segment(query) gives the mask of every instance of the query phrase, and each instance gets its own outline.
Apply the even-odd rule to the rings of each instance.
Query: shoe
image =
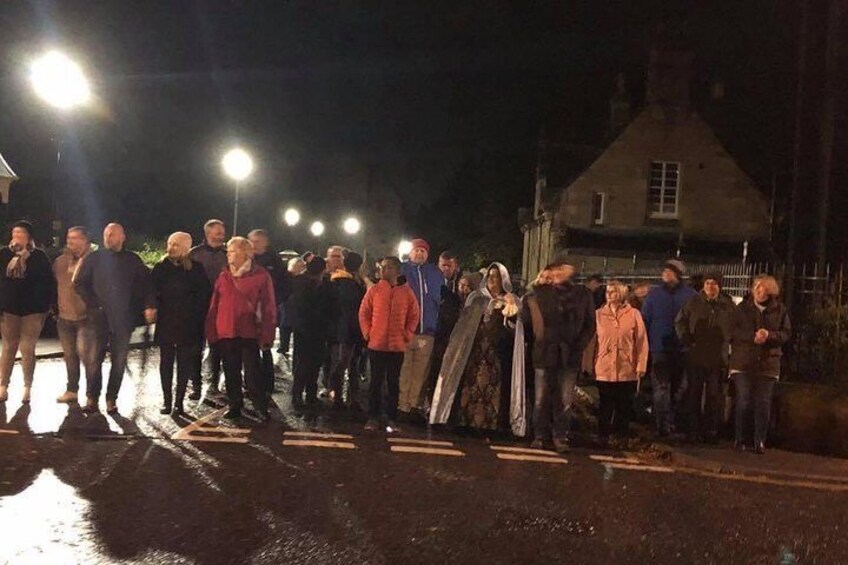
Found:
[[[178,405],[175,405],[171,414],[175,416],[186,416],[186,414],[182,405],[180,404],[176,404]]]
[[[393,420],[389,420],[386,425],[386,429],[387,433],[399,433],[402,431],[400,427]]]
[[[31,400],[31,387],[24,387],[22,398],[21,402],[24,404],[29,404]]]
[[[754,449],[754,453],[760,455],[764,455],[766,450],[765,449],[764,442],[757,442],[755,445]]]
[[[241,411],[239,410],[230,409],[229,411],[224,414],[224,418],[230,420],[236,420],[240,418],[241,418]]]
[[[553,442],[555,451],[561,454],[570,452],[570,445],[568,439],[558,438],[554,438]]]
[[[107,409],[106,410],[107,414],[116,414],[118,411],[115,400],[108,400],[107,399],[106,404]]]
[[[172,409],[171,405],[166,403],[163,406],[160,410],[160,414],[165,415],[166,415],[170,414]]]
[[[201,388],[199,387],[195,387],[197,388],[193,388],[191,394],[188,396],[189,400],[195,401],[200,399],[201,397]]]
[[[78,401],[78,393],[69,391],[67,391],[56,399],[57,403],[74,403]]]
[[[744,442],[736,441],[734,443],[734,449],[737,451],[742,452],[746,452],[748,449],[748,447]]]
[[[531,442],[530,447],[531,449],[544,450],[545,448],[544,442],[542,439],[536,438]]]
[[[6,402],[8,398],[8,394],[7,387],[5,386],[0,386],[0,402]]]
[[[85,406],[81,409],[84,413],[91,414],[99,412],[98,399],[93,398],[88,396]]]
[[[365,431],[371,432],[376,431],[378,430],[379,424],[377,420],[372,418],[369,418],[364,427]]]

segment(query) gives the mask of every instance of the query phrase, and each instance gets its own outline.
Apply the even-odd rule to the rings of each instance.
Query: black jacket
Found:
[[[459,276],[457,274],[456,280],[450,281],[446,281],[446,285],[441,288],[441,304],[439,310],[435,340],[447,344],[451,334],[460,316],[463,306],[463,302],[457,291],[457,284]]]
[[[51,266],[46,254],[38,248],[32,250],[26,262],[26,270],[23,279],[15,279],[7,277],[7,266],[16,253],[7,246],[0,250],[0,312],[21,316],[48,312],[51,306],[56,300],[56,285]]]
[[[332,274],[330,283],[324,283],[324,291],[327,297],[327,305],[329,314],[328,333],[328,342],[333,343],[357,344],[362,342],[362,336],[358,317],[360,306],[365,294],[365,289],[353,276],[343,271],[338,271]]]
[[[191,269],[187,270],[181,265],[175,265],[170,259],[166,258],[153,267],[152,278],[158,311],[155,340],[157,344],[188,345],[200,345],[204,335],[204,325],[212,290],[202,265],[196,261],[191,261]]]
[[[569,282],[561,286],[547,285],[537,286],[527,298],[528,307],[524,309],[525,321],[533,329],[534,341],[532,354],[534,368],[556,368],[579,369],[583,352],[595,333],[595,311],[591,293],[584,286],[577,286]]]
[[[74,288],[86,304],[89,312],[103,311],[111,331],[130,331],[135,327],[144,324],[143,310],[148,307],[155,307],[155,300],[149,271],[136,253],[125,250],[117,252],[106,249],[100,249],[85,256],[79,266],[74,281]]]
[[[190,249],[189,258],[199,262],[203,267],[211,286],[213,287],[220,273],[227,265],[226,245],[223,245],[214,249],[205,242]]]
[[[791,325],[786,306],[774,299],[769,300],[764,310],[760,311],[754,303],[753,299],[749,297],[736,308],[733,319],[731,334],[731,352],[730,365],[731,371],[738,371],[753,375],[778,378],[780,374],[780,361],[782,354],[782,346],[788,342],[791,336]],[[759,328],[765,328],[769,333],[767,342],[761,345],[754,343],[754,335]]]
[[[323,339],[327,337],[328,308],[326,294],[323,288],[323,284],[328,284],[319,279],[307,274],[292,278],[292,293],[287,302],[287,319],[294,332]]]
[[[676,333],[688,355],[688,361],[699,367],[715,368],[727,366],[732,322],[736,307],[731,298],[721,294],[714,300],[709,300],[702,291],[686,303],[678,314],[675,323]]]
[[[289,274],[287,270],[287,266],[276,252],[269,250],[262,254],[256,254],[254,257],[254,263],[261,266],[266,269],[271,277],[275,293],[276,304],[280,305],[284,304],[290,294]]]

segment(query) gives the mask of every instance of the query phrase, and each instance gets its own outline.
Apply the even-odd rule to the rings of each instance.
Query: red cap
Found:
[[[425,248],[429,253],[430,247],[429,243],[425,240],[420,238],[411,239],[412,249],[421,248]]]

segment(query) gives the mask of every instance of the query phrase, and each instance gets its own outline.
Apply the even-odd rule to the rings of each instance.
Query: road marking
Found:
[[[848,491],[848,485],[832,483],[819,483],[811,481],[778,479],[765,476],[752,476],[720,473],[679,467],[675,470],[682,473],[725,480],[749,482],[752,483],[806,488],[834,492],[844,492]]]
[[[411,453],[437,455],[459,457],[464,457],[465,453],[461,451],[453,449],[437,448],[421,447],[401,445],[391,445],[391,452]]]
[[[637,465],[641,465],[644,463],[642,461],[636,458],[628,457],[619,457],[600,455],[589,455],[590,459],[596,461],[606,463],[619,463]]]
[[[435,446],[450,447],[454,446],[453,442],[448,441],[430,440],[417,439],[411,438],[390,437],[386,439],[390,443],[400,443],[414,445]]]
[[[502,460],[523,461],[538,462],[556,464],[567,464],[568,460],[558,457],[553,457],[537,455],[528,455],[513,453],[497,453],[497,458]]]
[[[209,422],[224,415],[229,408],[224,407],[202,417],[197,419],[188,425],[182,428],[170,437],[173,440],[183,440],[209,442],[232,443],[238,443],[243,444],[248,443],[248,437],[243,437],[250,433],[250,429],[215,426],[204,427]]]
[[[521,453],[533,455],[544,455],[559,456],[555,451],[540,449],[536,449],[519,447],[498,445],[491,445],[490,449],[494,451],[499,451],[515,453]]]
[[[17,430],[5,429],[0,429],[0,434],[15,435],[21,433]]]
[[[290,431],[285,431],[283,435],[289,437],[317,438],[334,439],[346,439],[350,440],[354,439],[353,435],[321,432]]]
[[[338,449],[356,449],[356,445],[349,442],[330,441],[322,440],[296,440],[283,440],[283,446],[310,447],[334,448]]]
[[[607,466],[613,469],[643,471],[647,472],[670,473],[674,473],[675,469],[669,467],[634,464],[618,463],[608,463]]]

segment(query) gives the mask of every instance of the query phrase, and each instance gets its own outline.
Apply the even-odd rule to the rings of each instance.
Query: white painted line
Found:
[[[458,450],[452,449],[436,448],[420,447],[401,445],[391,445],[391,452],[412,453],[448,456],[459,457],[463,457],[465,456],[464,452]]]
[[[620,463],[611,463],[607,465],[611,468],[622,470],[629,470],[664,473],[673,473],[676,471],[670,467],[643,465],[636,465]]]
[[[205,426],[211,421],[224,415],[229,408],[221,408],[210,413],[192,422],[179,430],[171,436],[171,440],[182,440],[208,442],[231,443],[248,443],[248,438],[243,436],[250,433],[250,429]]]
[[[283,445],[287,446],[310,447],[334,448],[341,449],[356,449],[356,445],[349,442],[328,441],[320,440],[283,440]]]
[[[567,464],[568,461],[559,457],[552,457],[536,455],[528,455],[509,453],[497,453],[497,458],[503,460],[522,461],[539,462],[555,464]]]
[[[218,436],[207,436],[197,435],[193,433],[185,433],[179,432],[172,437],[173,440],[184,440],[198,442],[208,442],[231,443],[247,444],[249,440],[245,437],[226,436],[222,437]]]
[[[334,439],[346,439],[350,440],[354,439],[353,435],[322,432],[287,431],[285,431],[283,436],[290,437],[317,438]]]
[[[497,445],[491,445],[490,449],[494,451],[499,451],[515,453],[522,453],[529,454],[559,456],[555,451],[520,447]]]
[[[589,455],[590,459],[600,462],[611,463],[620,463],[637,465],[641,465],[644,463],[640,459],[628,457],[619,457],[600,455]]]
[[[0,434],[15,435],[21,433],[17,430],[3,429],[0,429]]]
[[[233,428],[222,426],[218,427],[203,427],[195,429],[190,432],[193,434],[207,434],[220,433],[234,435],[248,434],[252,431],[249,429],[237,428]]]
[[[428,440],[408,438],[390,437],[386,439],[390,443],[398,443],[414,445],[435,446],[450,447],[454,446],[453,442],[448,441]]]
[[[187,427],[191,427],[196,428],[204,425],[211,420],[218,419],[224,415],[228,411],[228,407],[224,407],[214,411],[202,417],[197,419],[188,425]]]

